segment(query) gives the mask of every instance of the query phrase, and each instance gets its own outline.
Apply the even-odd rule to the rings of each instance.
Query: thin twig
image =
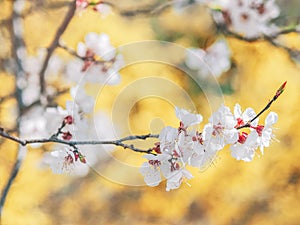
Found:
[[[163,12],[175,3],[174,2],[173,0],[169,1],[166,1],[168,2],[161,4],[161,2],[156,2],[153,4],[145,6],[142,8],[137,8],[131,9],[126,10],[119,8],[117,4],[114,4],[108,1],[101,1],[94,3],[92,3],[88,6],[92,6],[92,7],[98,4],[105,4],[111,7],[116,11],[122,16],[129,17],[131,17],[139,15],[148,16],[152,16],[157,15]]]
[[[0,129],[0,136],[15,142],[23,146],[25,146],[29,144],[40,143],[57,143],[71,146],[72,147],[80,145],[111,145],[120,146],[124,148],[124,149],[128,149],[132,150],[136,152],[145,153],[151,153],[152,149],[148,149],[146,150],[137,148],[133,145],[131,144],[127,144],[123,143],[126,141],[133,140],[144,140],[150,138],[158,138],[158,135],[155,134],[139,135],[128,136],[120,139],[114,140],[101,141],[97,140],[81,141],[69,141],[57,138],[57,136],[53,135],[49,138],[36,139],[32,139],[24,140],[12,135],[11,135],[3,130],[5,129]]]
[[[248,42],[254,42],[262,40],[267,40],[265,41],[273,40],[277,38],[281,35],[292,33],[297,33],[297,29],[295,28],[283,28],[283,29],[279,31],[269,35],[263,34],[257,35],[259,36],[250,37],[244,36],[228,29],[228,28],[225,24],[221,24],[215,23],[215,26],[216,24],[218,30],[226,36],[234,37],[234,38]]]
[[[244,128],[251,127],[251,123],[254,121],[262,114],[268,109],[269,109],[273,102],[277,100],[277,99],[283,92],[285,88],[287,81],[285,81],[276,92],[272,99],[268,103],[255,117],[250,120],[244,125],[238,127],[235,129],[240,129]]]
[[[41,70],[39,74],[40,80],[40,88],[41,95],[44,95],[45,91],[45,73],[50,59],[54,51],[58,46],[59,40],[62,35],[68,26],[75,13],[76,7],[76,1],[74,0],[70,3],[69,9],[62,23],[58,29],[53,40],[48,49],[48,51],[42,66]]]
[[[92,62],[96,64],[100,64],[111,63],[114,59],[113,57],[113,59],[109,61],[101,60],[97,59],[97,60],[93,57],[83,57],[79,55],[78,55],[76,51],[70,48],[62,43],[58,43],[58,44],[57,48],[58,47],[64,50],[70,54],[71,55],[84,61],[88,61]]]

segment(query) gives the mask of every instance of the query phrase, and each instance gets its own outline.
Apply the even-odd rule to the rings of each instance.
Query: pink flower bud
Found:
[[[69,124],[69,125],[73,123],[74,121],[73,117],[70,115],[69,115],[65,117],[63,121],[65,124]]]
[[[72,138],[72,134],[68,131],[67,132],[63,132],[62,134],[62,138],[65,140],[70,140]]]

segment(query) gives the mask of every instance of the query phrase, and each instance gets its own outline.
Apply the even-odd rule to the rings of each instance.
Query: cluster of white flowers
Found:
[[[272,125],[277,122],[277,113],[271,112],[267,115],[264,125],[260,124],[253,109],[249,108],[242,112],[240,105],[236,104],[233,112],[223,104],[211,117],[200,133],[196,127],[204,120],[200,114],[193,114],[184,109],[175,108],[176,117],[180,120],[179,127],[175,128],[169,126],[160,131],[159,140],[153,148],[151,153],[144,156],[147,160],[142,166],[140,170],[147,185],[156,187],[165,177],[167,191],[179,188],[182,182],[193,177],[188,167],[204,168],[212,162],[219,151],[229,144],[232,157],[236,159],[248,162],[254,159],[257,148],[263,154],[264,148],[269,146],[271,139],[274,138]],[[50,58],[45,75],[48,82],[53,75],[64,74],[68,80],[77,84],[69,89],[73,101],[67,101],[65,109],[57,107],[34,106],[20,118],[20,138],[53,138],[67,141],[94,140],[99,137],[102,141],[107,138],[112,139],[114,135],[112,123],[104,113],[92,115],[95,99],[87,94],[85,90],[85,83],[98,83],[112,85],[120,83],[120,76],[119,71],[124,65],[123,57],[111,43],[108,35],[103,33],[99,34],[93,32],[86,34],[84,42],[79,42],[76,51],[71,54],[78,56],[64,67],[60,58],[54,55]],[[214,18],[218,24],[224,24],[232,30],[248,37],[252,37],[263,34],[269,34],[278,28],[268,23],[279,15],[279,10],[273,0],[238,0],[234,1],[220,0],[196,0],[197,3],[205,4],[214,9],[218,6],[220,10],[215,10]],[[69,147],[56,146],[54,151],[45,154],[43,164],[51,167],[53,173],[69,173],[75,175],[83,176],[87,174],[90,166],[94,165],[104,156],[103,151],[98,151],[97,146],[87,147],[79,147],[68,143]],[[216,77],[229,70],[231,65],[231,54],[225,40],[219,40],[206,49],[192,48],[187,51],[185,63],[190,69],[197,71],[199,77],[205,78],[211,74]],[[46,52],[39,52],[36,57],[26,56],[23,65],[26,76],[16,82],[22,90],[22,99],[26,107],[40,98],[40,71]],[[92,5],[93,9],[105,15],[109,11],[109,7],[100,1],[96,4],[86,0],[76,0],[77,10],[82,10]],[[192,1],[180,0],[174,2],[180,7]],[[285,82],[278,91],[272,101],[273,101],[283,92]],[[99,122],[100,131],[95,129],[95,121]],[[112,151],[111,145],[104,150]],[[32,144],[36,148],[39,144]]]
[[[46,49],[39,49],[36,56],[31,56],[26,53],[23,62],[22,60],[22,65],[26,74],[24,77],[18,79],[18,85],[22,90],[22,100],[25,105],[29,105],[36,101],[40,98],[40,75],[39,75],[44,60],[47,52]],[[56,55],[52,55],[49,61],[47,68],[45,72],[45,77],[48,82],[58,77],[57,75],[61,74],[64,68],[63,65],[63,61],[60,57]],[[50,88],[45,91],[50,92],[51,90]]]
[[[250,38],[260,36],[264,34],[266,35],[270,35],[279,30],[277,26],[271,22],[272,20],[278,17],[280,13],[280,10],[278,6],[275,2],[275,0],[197,0],[193,1],[183,0],[178,0],[174,1],[174,11],[180,12],[182,8],[192,3],[196,3],[204,5],[213,10],[213,18],[217,24],[221,24],[224,25],[232,31],[240,34]]]
[[[64,110],[60,107],[52,108],[47,109],[44,117],[47,122],[48,130],[51,130],[53,135],[53,129],[60,127],[62,128],[56,134],[60,139],[74,141],[87,140],[91,139],[96,140],[99,138],[103,140],[107,138],[112,139],[114,138],[113,126],[108,116],[104,113],[98,113],[94,115],[90,115],[93,109],[95,99],[87,95],[84,89],[84,86],[81,85],[71,88],[71,96],[73,97],[73,101],[66,101],[66,110]],[[110,151],[114,149],[111,147],[94,146],[90,147],[82,147],[74,149],[70,147],[64,148],[57,146],[54,151],[46,154],[43,159],[43,165],[49,165],[52,169],[53,173],[68,173],[77,176],[83,176],[87,175],[90,166],[95,165],[99,160],[103,160],[107,155],[102,153],[106,150]],[[56,118],[51,120],[46,118]],[[98,126],[95,124],[101,124]]]
[[[49,89],[52,80],[58,79],[59,75],[64,74],[71,83],[70,92],[72,100],[66,102],[65,109],[59,106],[55,107],[47,107],[44,105],[32,105],[28,111],[24,112],[20,120],[20,137],[26,139],[30,138],[39,139],[58,138],[66,141],[95,140],[113,139],[115,135],[111,121],[104,112],[93,114],[95,98],[86,94],[85,87],[85,83],[102,83],[108,85],[118,84],[120,81],[120,76],[119,71],[123,65],[123,58],[111,44],[107,34],[88,33],[85,38],[85,42],[79,42],[77,49],[77,57],[65,66],[61,58],[53,54],[49,61],[45,72],[45,76],[47,84],[46,95],[50,94]],[[54,173],[62,173],[66,172],[74,175],[85,176],[89,170],[89,167],[95,165],[98,161],[107,157],[105,150],[110,151],[114,149],[110,146],[93,146],[88,148],[84,146],[63,148],[57,145],[52,152],[45,154],[41,164],[50,166]],[[44,50],[39,50],[36,56],[29,56],[25,51],[22,63],[25,72],[25,76],[17,81],[18,87],[22,89],[22,99],[25,106],[32,104],[40,99],[40,72],[47,52]],[[90,4],[86,1],[77,1],[77,8],[82,4]],[[42,144],[30,144],[31,147],[40,147]],[[95,9],[101,7],[103,4],[96,4]],[[95,124],[100,123],[96,130]]]
[[[224,149],[225,145],[230,144],[231,155],[238,160],[251,161],[255,154],[256,150],[259,146],[262,154],[263,148],[269,146],[270,141],[273,136],[272,131],[272,126],[277,120],[277,114],[271,111],[266,118],[265,125],[258,125],[258,118],[250,122],[256,115],[253,109],[248,108],[242,113],[240,105],[236,104],[233,114],[228,107],[222,105],[217,111],[213,113],[209,120],[209,123],[205,125],[202,132],[191,129],[191,126],[197,125],[202,122],[202,116],[199,114],[193,114],[183,109],[175,108],[176,114],[180,121],[180,125],[178,128],[166,127],[162,130],[159,136],[159,141],[153,149],[153,154],[148,154],[144,156],[147,160],[142,166],[140,170],[144,177],[146,184],[150,186],[157,186],[162,180],[161,175],[167,180],[166,189],[167,191],[178,188],[184,180],[192,178],[192,174],[187,170],[187,166],[197,167],[201,169],[211,163],[218,151]],[[249,134],[240,130],[248,128]]]
[[[225,40],[219,40],[205,50],[198,48],[191,48],[187,50],[186,55],[185,64],[191,69],[197,71],[198,77],[205,78],[211,75],[218,77],[223,73],[229,70],[231,65],[231,59],[230,61],[231,54],[227,44],[226,44]]]
[[[259,36],[263,34],[269,35],[279,30],[274,24],[270,22],[275,18],[279,16],[280,12],[279,8],[276,4],[274,0],[269,0],[265,1],[261,0],[238,0],[234,1],[216,0],[215,3],[221,10],[221,12],[214,15],[216,22],[220,24],[224,24],[233,31],[239,33],[248,37],[254,37]]]
[[[77,47],[77,54],[81,59],[78,58],[69,62],[67,66],[66,73],[67,78],[72,81],[77,82],[82,82],[101,83],[110,85],[114,85],[120,83],[120,77],[119,70],[123,67],[124,63],[122,55],[118,53],[116,49],[110,44],[109,36],[103,33],[99,34],[92,32],[87,34],[85,38],[85,42],[80,42]]]

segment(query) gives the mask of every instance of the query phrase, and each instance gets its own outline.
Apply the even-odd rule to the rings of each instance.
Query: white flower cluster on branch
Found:
[[[222,105],[209,119],[209,123],[205,125],[202,133],[197,130],[191,129],[191,125],[199,125],[202,121],[202,116],[199,114],[193,114],[183,109],[175,108],[176,114],[180,121],[179,128],[167,127],[162,130],[159,136],[159,141],[153,149],[155,154],[148,154],[144,156],[148,161],[143,164],[140,171],[144,176],[145,182],[150,186],[157,186],[161,181],[161,174],[167,181],[167,191],[178,188],[184,180],[192,178],[192,174],[187,170],[187,166],[203,168],[213,160],[218,152],[223,149],[226,145],[230,146],[232,156],[238,160],[242,160],[247,162],[251,161],[256,153],[256,150],[259,146],[262,154],[264,147],[268,147],[271,140],[274,136],[272,132],[272,126],[277,120],[277,114],[274,112],[270,112],[267,117],[264,125],[258,123],[258,118],[253,121],[251,120],[257,116],[252,108],[247,108],[242,114],[240,105],[236,104],[233,114],[228,107]],[[249,132],[241,131],[242,128],[247,128]]]
[[[0,136],[20,144],[19,155],[23,156],[17,159],[0,201],[0,216],[6,196],[19,170],[27,145],[38,147],[46,143],[55,143],[53,150],[44,155],[43,164],[50,167],[54,173],[67,173],[79,176],[85,176],[91,167],[104,157],[103,151],[113,151],[113,145],[144,154],[146,161],[142,164],[140,171],[144,177],[145,183],[150,186],[157,186],[166,178],[166,191],[178,188],[183,182],[193,177],[188,168],[194,167],[203,169],[213,161],[218,152],[228,146],[234,159],[250,162],[258,154],[262,155],[274,137],[273,126],[277,121],[278,117],[275,112],[269,112],[263,124],[259,122],[260,115],[268,109],[284,90],[286,82],[279,88],[270,102],[258,114],[251,107],[242,112],[241,106],[237,103],[232,111],[228,106],[221,105],[217,111],[212,114],[201,132],[198,127],[203,120],[201,114],[194,114],[184,109],[175,108],[176,115],[179,120],[179,126],[174,128],[169,126],[163,128],[159,135],[151,134],[130,136],[114,140],[113,126],[106,114],[102,113],[92,115],[95,99],[87,94],[85,88],[88,83],[99,83],[109,85],[116,85],[120,83],[121,77],[119,72],[124,65],[123,57],[111,43],[108,34],[91,32],[85,35],[84,41],[78,43],[76,50],[71,49],[60,40],[77,11],[82,14],[87,8],[91,8],[103,17],[107,16],[112,10],[117,10],[118,6],[108,1],[78,0],[71,1],[67,12],[46,51],[41,50],[34,56],[29,56],[27,52],[23,32],[24,28],[22,22],[25,1],[19,0],[13,2],[12,25],[12,44],[15,45],[14,59],[16,66],[12,69],[16,79],[15,93],[9,95],[6,99],[15,98],[17,102],[17,121],[14,130],[19,137],[12,135],[0,127]],[[224,34],[246,41],[251,42],[263,39],[278,47],[285,49],[292,55],[300,55],[299,51],[281,45],[276,39],[279,35],[294,32],[299,32],[299,25],[288,29],[281,29],[272,22],[280,15],[280,10],[274,0],[173,0],[154,8],[141,9],[134,12],[118,10],[124,16],[133,16],[137,14],[157,14],[172,5],[178,12],[185,6],[196,3],[204,5],[211,14],[216,29]],[[217,78],[230,69],[231,65],[231,51],[225,40],[218,37],[216,42],[204,49],[196,47],[187,50],[185,61],[186,66],[195,71],[201,79],[206,79],[211,74]],[[54,98],[66,91],[60,91],[52,82],[59,77],[63,80],[71,94],[72,100],[66,102],[65,106],[50,105]],[[144,140],[148,138],[159,138],[153,147],[146,149],[140,149],[126,142],[134,140]],[[64,49],[75,58],[66,63],[54,53],[57,48]],[[98,121],[101,129],[97,131],[93,127],[94,121]],[[100,132],[101,140],[97,139]]]

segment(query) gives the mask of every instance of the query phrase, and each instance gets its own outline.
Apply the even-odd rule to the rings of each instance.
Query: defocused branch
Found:
[[[12,169],[11,173],[6,185],[5,186],[2,192],[1,198],[0,201],[0,220],[1,222],[1,218],[3,209],[7,195],[18,173],[22,163],[25,156],[25,149],[19,149],[18,152],[17,158]]]
[[[0,104],[6,101],[7,100],[8,100],[14,97],[14,94],[10,94],[5,96],[4,96],[0,98]]]
[[[234,37],[234,38],[248,42],[254,42],[263,40],[267,40],[267,41],[276,39],[281,35],[292,33],[298,33],[297,29],[295,28],[284,28],[280,30],[279,31],[269,35],[264,34],[257,36],[251,37],[247,37],[239,34],[230,30],[229,29],[225,24],[221,24],[215,23],[217,30],[227,36]]]
[[[23,26],[21,16],[22,8],[20,9],[19,5],[21,0],[16,0],[13,4],[13,9],[11,19],[12,17],[12,28],[11,33],[13,45],[14,59],[15,66],[14,67],[14,72],[17,81],[25,78],[25,72],[22,63],[26,53],[24,40],[23,37]],[[0,219],[1,219],[3,208],[9,191],[19,171],[25,156],[21,148],[18,148],[18,155],[7,182],[1,194],[0,205]],[[16,82],[14,97],[16,98],[17,104],[17,109],[18,119],[21,115],[21,111],[24,106],[22,98],[22,88],[18,86],[18,82]],[[19,130],[20,121],[21,120],[17,119],[16,130]]]
[[[23,19],[27,16],[28,16],[37,11],[40,9],[45,10],[55,10],[68,6],[70,3],[70,1],[49,2],[39,1],[33,1],[30,3],[34,4],[34,5],[25,10],[20,14],[20,18],[24,18]],[[0,26],[6,26],[10,25],[11,18],[5,18],[0,21]]]
[[[152,152],[152,148],[146,150],[137,148],[133,145],[124,143],[124,142],[132,140],[144,140],[150,138],[158,138],[158,135],[153,134],[128,136],[120,139],[114,140],[100,141],[96,140],[82,141],[69,141],[57,138],[56,134],[51,136],[50,138],[34,139],[23,140],[4,131],[4,129],[0,128],[0,136],[15,142],[21,145],[21,146],[25,146],[29,144],[40,143],[57,143],[70,146],[71,147],[75,147],[79,145],[113,145],[123,147],[124,149],[128,149],[132,150],[136,152],[145,153],[150,153]]]
[[[157,15],[163,12],[175,3],[175,1],[174,0],[170,0],[164,3],[161,3],[161,1],[156,2],[152,4],[138,8],[138,7],[131,9],[123,9],[118,6],[118,5],[113,3],[109,1],[101,1],[94,3],[90,3],[90,6],[93,6],[99,4],[105,4],[113,8],[118,14],[122,16],[131,17],[140,15],[149,16]]]
[[[44,95],[45,93],[45,73],[50,59],[54,51],[58,46],[59,40],[62,35],[68,26],[75,13],[76,7],[76,0],[73,0],[70,4],[69,9],[62,23],[58,29],[53,40],[50,45],[48,49],[48,51],[42,66],[41,70],[39,74],[40,78],[40,88],[41,95]]]
[[[96,64],[109,64],[115,59],[113,58],[112,60],[108,61],[96,59],[95,58],[94,56],[87,56],[83,57],[79,55],[78,55],[76,51],[72,49],[60,42],[58,45],[58,47],[64,50],[70,54],[71,55],[84,61],[87,61],[92,62]]]
[[[283,35],[291,33],[299,33],[298,29],[294,27],[292,28],[284,28],[280,30],[279,31],[269,35],[263,34],[258,36],[252,37],[247,37],[232,31],[224,24],[219,24],[215,23],[218,32],[219,32],[228,37],[232,37],[250,43],[258,41],[266,41],[270,43],[272,45],[276,47],[284,50],[289,54],[291,58],[295,58],[295,56],[300,55],[300,51],[286,46],[279,43],[276,39]]]

